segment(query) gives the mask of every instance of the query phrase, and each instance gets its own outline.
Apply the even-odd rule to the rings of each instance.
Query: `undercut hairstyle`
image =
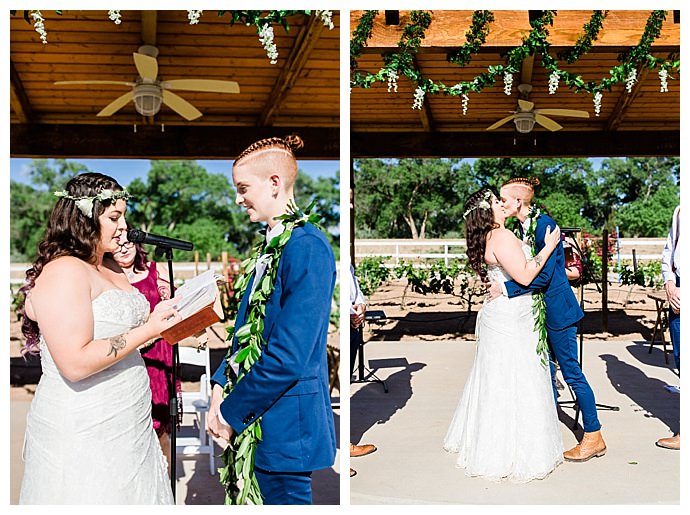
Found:
[[[466,241],[468,261],[471,267],[479,276],[482,282],[488,282],[487,271],[485,266],[484,257],[486,249],[486,239],[489,232],[494,229],[501,227],[495,220],[492,208],[479,207],[481,202],[485,202],[488,195],[495,196],[494,192],[488,188],[483,188],[472,194],[465,203],[464,209],[467,214],[465,218],[465,225]]]
[[[246,162],[260,157],[266,161],[267,167],[260,170],[267,175],[271,173],[280,172],[286,181],[286,186],[291,187],[295,182],[298,170],[295,152],[304,146],[302,139],[298,136],[293,134],[283,138],[273,137],[260,140],[252,144],[241,153],[233,163],[233,168]]]
[[[507,188],[513,192],[517,193],[516,197],[524,201],[525,203],[530,204],[534,196],[534,188],[540,185],[540,181],[535,177],[528,178],[516,177],[508,180],[502,185],[502,189]]]
[[[56,203],[49,217],[43,240],[39,243],[37,257],[27,271],[25,283],[19,291],[26,297],[34,286],[44,267],[50,262],[62,256],[71,256],[76,257],[90,264],[95,264],[97,260],[96,252],[101,236],[99,216],[118,199],[94,199],[91,215],[87,216],[82,213],[74,200],[62,197]],[[65,190],[71,197],[92,197],[97,195],[103,190],[122,191],[123,189],[115,179],[100,173],[90,172],[75,176],[67,183]],[[19,310],[22,317],[22,332],[27,339],[21,353],[38,353],[39,331],[38,324],[25,315],[23,302]]]

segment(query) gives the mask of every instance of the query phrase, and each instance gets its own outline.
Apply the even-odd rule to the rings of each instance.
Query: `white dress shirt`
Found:
[[[254,277],[251,290],[250,290],[248,299],[251,299],[257,285],[265,273],[268,259],[268,254],[261,254],[257,260],[255,267]],[[265,237],[265,242],[267,243],[271,241],[274,237],[278,236],[284,232],[285,228],[281,222],[279,222],[272,228],[268,227]],[[239,352],[239,348],[231,357],[229,362],[236,376],[239,375],[239,364],[235,360],[236,356]],[[229,425],[222,416],[219,405],[218,412],[218,419],[225,425]]]
[[[356,312],[353,308],[353,305],[366,304],[366,301],[360,288],[355,274],[354,268],[352,264],[350,264],[350,297],[351,305],[350,314],[356,314]]]
[[[680,213],[680,206],[676,206],[673,214],[672,223],[662,255],[661,267],[662,275],[664,283],[671,281],[676,284],[676,277],[680,277],[680,248],[679,244],[680,224],[679,211]]]

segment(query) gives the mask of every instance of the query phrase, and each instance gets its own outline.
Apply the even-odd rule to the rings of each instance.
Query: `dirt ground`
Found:
[[[403,302],[406,280],[390,281],[379,288],[368,301],[368,311],[382,310],[386,316],[386,321],[366,324],[369,337],[381,340],[421,340],[474,339],[476,314],[483,300],[475,299],[471,312],[467,312],[466,306],[459,297],[451,295],[434,295],[426,296],[407,291]],[[583,334],[587,340],[631,340],[650,341],[657,316],[655,301],[646,295],[657,290],[636,286],[621,286],[614,283],[608,289],[608,311],[605,316],[602,312],[602,294],[595,285],[587,285],[584,289],[584,311]],[[579,290],[574,290],[579,301],[580,297]]]

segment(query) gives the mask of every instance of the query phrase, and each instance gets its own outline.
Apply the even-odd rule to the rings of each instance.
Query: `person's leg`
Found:
[[[577,338],[577,326],[576,324],[561,330],[549,330],[549,336],[556,359],[559,364],[562,375],[567,384],[573,389],[583,417],[583,427],[585,432],[594,432],[600,430],[601,426],[597,414],[594,394],[583,373],[578,359]]]
[[[672,344],[675,362],[680,375],[680,314],[674,313],[672,309],[669,308],[668,318],[670,335]],[[676,280],[676,285],[680,288],[680,279],[679,276]]]
[[[255,467],[255,472],[261,493],[265,505],[312,505],[311,472],[299,472],[293,473],[271,472]]]
[[[363,338],[361,329],[355,329],[350,326],[350,365],[351,377],[354,373],[355,366],[357,353],[359,349],[363,342]]]

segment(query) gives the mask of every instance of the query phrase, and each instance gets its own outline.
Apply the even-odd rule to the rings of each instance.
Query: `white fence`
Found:
[[[393,267],[402,261],[413,259],[443,259],[447,266],[452,259],[465,259],[466,239],[431,239],[423,240],[401,239],[357,239],[355,243],[355,259],[360,260],[366,257],[391,257],[386,267]],[[623,238],[618,241],[619,250],[613,252],[612,258],[614,263],[621,261],[632,261],[634,252],[636,261],[652,261],[661,259],[661,255],[666,239],[662,238],[647,238],[643,239],[629,238]]]

